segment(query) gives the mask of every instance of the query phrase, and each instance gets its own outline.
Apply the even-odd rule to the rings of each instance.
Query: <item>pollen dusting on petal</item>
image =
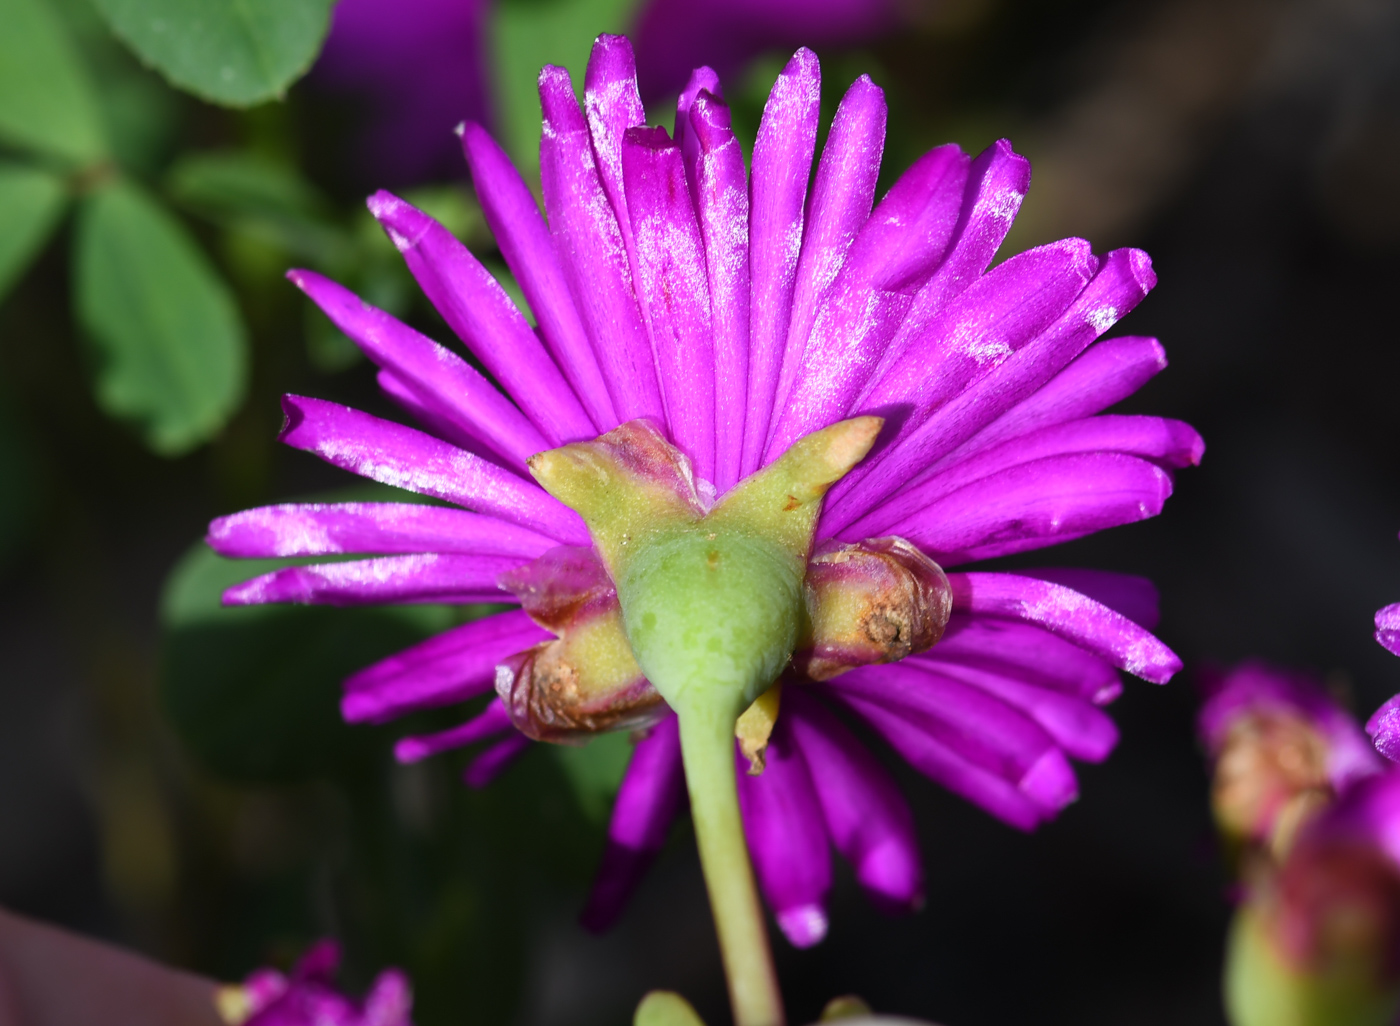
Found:
[[[818,550],[809,563],[806,580],[809,634],[792,659],[796,668],[815,680],[826,680],[861,665],[892,662],[929,649],[940,639],[951,612],[952,596],[948,581],[940,567],[909,542],[895,536],[846,544],[831,541]]]

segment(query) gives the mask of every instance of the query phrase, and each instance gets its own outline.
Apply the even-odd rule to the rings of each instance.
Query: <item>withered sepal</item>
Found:
[[[848,544],[832,540],[820,545],[809,561],[805,582],[809,630],[792,658],[795,669],[814,680],[826,680],[862,665],[893,662],[929,649],[941,638],[951,613],[952,595],[945,573],[933,560],[903,538],[885,537]]]

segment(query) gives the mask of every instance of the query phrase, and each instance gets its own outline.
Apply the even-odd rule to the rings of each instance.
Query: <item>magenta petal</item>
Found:
[[[1041,626],[1126,671],[1154,683],[1164,683],[1182,668],[1180,660],[1153,635],[1124,616],[1095,601],[1064,586],[1008,573],[970,573],[949,573],[954,610],[1024,621]]]
[[[237,558],[283,557],[347,553],[351,554],[456,553],[533,559],[554,546],[554,540],[508,522],[455,509],[407,503],[346,503],[338,504],[285,504],[251,509],[212,521],[205,541],[222,556]]]
[[[681,146],[686,157],[687,171],[693,185],[693,162],[695,154],[694,140],[686,138],[690,132],[690,114],[700,93],[705,91],[713,98],[720,98],[722,94],[720,79],[713,69],[707,66],[696,66],[692,72],[688,81],[677,98],[676,115],[671,136],[677,145]]]
[[[1103,340],[1091,346],[1043,386],[934,463],[930,470],[934,472],[1007,440],[1058,424],[1090,417],[1129,396],[1167,366],[1165,351],[1155,338],[1127,336]]]
[[[947,567],[1060,543],[1086,534],[1158,515],[1171,492],[1171,476],[1148,461],[1113,453],[1049,457],[1013,467],[966,486],[878,532],[898,535],[915,543],[942,566]],[[854,528],[842,533],[849,541],[872,533]]]
[[[943,664],[955,663],[998,673],[1036,687],[1055,691],[1103,706],[1121,694],[1121,680],[1113,666],[1075,644],[1032,624],[993,617],[953,612],[945,632],[930,656]]]
[[[795,687],[784,695],[782,713],[805,763],[821,808],[826,828],[836,848],[851,865],[857,880],[877,904],[890,910],[906,910],[922,903],[924,890],[922,868],[912,814],[893,780],[864,746],[823,705]]]
[[[1381,645],[1394,654],[1400,655],[1400,602],[1383,608],[1376,613],[1375,617],[1376,639]]]
[[[477,620],[445,632],[361,670],[346,680],[341,712],[349,722],[382,722],[410,711],[464,701],[492,690],[497,664],[509,656],[554,637],[536,624],[523,612],[516,610]]]
[[[503,150],[480,125],[469,122],[462,127],[462,144],[483,213],[504,258],[534,313],[545,344],[600,433],[610,430],[620,422],[597,360],[572,299],[564,273],[546,225],[532,193]]]
[[[432,734],[404,737],[395,744],[394,753],[396,760],[401,763],[411,763],[448,750],[469,745],[514,728],[508,711],[500,700],[496,698],[478,715],[456,727]]]
[[[618,221],[634,275],[640,270],[632,238],[622,163],[623,139],[629,129],[646,124],[645,112],[637,87],[635,63],[631,41],[622,35],[600,34],[594,42],[585,74],[584,89],[584,105],[599,177]]]
[[[1378,752],[1393,762],[1400,762],[1400,693],[1384,702],[1367,721],[1365,727],[1366,732],[1371,738]]]
[[[418,603],[433,602],[466,603],[499,601],[505,597],[495,582],[500,574],[521,565],[521,558],[421,553],[345,562],[288,567],[268,573],[227,589],[223,595],[223,605],[249,605],[271,603],[321,604],[343,606],[389,603]]]
[[[1146,629],[1151,630],[1156,627],[1160,619],[1158,590],[1151,580],[1143,577],[1101,570],[1067,567],[1020,569],[1019,574],[1060,584],[1089,597],[1126,617]]]
[[[710,297],[715,367],[714,484],[721,495],[740,480],[744,441],[750,340],[749,198],[742,149],[732,129],[729,108],[708,91],[697,95],[688,117],[687,155],[697,213],[704,242]],[[694,157],[688,154],[693,143]]]
[[[1105,257],[1092,281],[1054,323],[984,374],[979,368],[966,375],[964,384],[938,399],[931,414],[916,429],[897,428],[893,443],[858,467],[832,489],[824,519],[828,530],[839,530],[1055,376],[1094,339],[1138,303],[1156,282],[1148,257],[1139,250],[1117,250]],[[906,382],[925,404],[934,400],[918,379]],[[930,380],[942,380],[933,367],[921,368]],[[1018,258],[1013,258],[982,280],[989,281]],[[979,287],[973,286],[952,307],[959,307]],[[918,366],[918,360],[902,360],[899,367]],[[889,401],[902,401],[893,392]],[[968,322],[974,337],[977,329]]]
[[[1059,772],[1063,759],[1052,756],[1059,749],[1051,735],[1032,718],[990,692],[937,672],[934,665],[910,659],[886,666],[858,668],[827,683],[828,690],[843,697],[853,696],[899,712],[914,726],[962,758],[1014,784],[1052,815],[1077,797],[1077,786],[1072,773]]]
[[[915,769],[1012,826],[1025,831],[1033,830],[1047,815],[1045,809],[1007,780],[970,762],[911,723],[903,713],[892,711],[884,706],[849,694],[842,694],[839,699],[865,720]]]
[[[1148,416],[1096,416],[1044,428],[976,453],[960,462],[928,475],[898,492],[843,532],[846,537],[869,537],[888,533],[893,526],[970,483],[986,480],[1032,461],[1075,454],[1115,453],[1138,457],[1169,468],[1197,464],[1205,447],[1198,433],[1184,422]]]
[[[859,232],[837,278],[822,299],[790,391],[771,433],[767,456],[774,459],[799,438],[841,418],[861,392],[914,301],[915,295],[942,260],[959,216],[970,161],[955,144],[932,149],[904,173],[884,197]]]
[[[408,977],[404,972],[394,969],[388,969],[378,975],[364,1000],[361,1026],[411,1026],[412,989]]]
[[[595,428],[573,391],[509,296],[469,250],[437,221],[389,193],[380,191],[369,198],[368,207],[393,241],[425,294],[462,340],[552,445],[595,437]]]
[[[1068,755],[1090,762],[1102,761],[1116,746],[1119,736],[1116,726],[1108,716],[1087,700],[1036,686],[1016,677],[950,660],[940,660],[936,648],[921,656],[911,657],[908,662],[970,685],[992,695],[1034,720]]]
[[[343,287],[312,271],[292,270],[287,275],[371,360],[408,386],[424,406],[523,469],[528,457],[548,446],[543,436],[514,405],[463,359],[375,307],[368,304]]]
[[[523,734],[515,733],[489,748],[470,763],[463,773],[462,778],[465,784],[474,789],[480,789],[486,787],[518,757],[524,753],[532,744],[531,740]]]
[[[441,499],[529,528],[569,544],[589,544],[589,535],[581,518],[541,489],[486,460],[415,430],[336,404],[310,398],[289,395],[282,398],[286,420],[279,440],[296,448],[311,452],[332,464],[377,481]]]
[[[865,74],[850,86],[838,107],[820,159],[810,199],[793,294],[791,316],[774,399],[775,408],[781,408],[796,379],[822,297],[838,275],[859,230],[870,217],[883,150],[887,115],[884,92]]]
[[[738,793],[746,838],[760,887],[783,933],[795,947],[807,948],[823,940],[828,926],[824,903],[832,881],[830,857],[822,810],[807,770],[785,716],[779,716],[767,748],[763,774],[749,776],[747,760],[738,754]]]
[[[644,416],[664,424],[665,418],[651,347],[634,294],[631,265],[618,220],[600,179],[588,126],[579,109],[567,70],[548,65],[540,74],[539,87],[544,119],[540,148],[541,182],[551,233],[569,289],[612,399],[620,423]]]
[[[388,371],[381,369],[376,373],[376,382],[387,397],[401,409],[408,413],[416,422],[437,437],[489,461],[510,464],[510,460],[500,454],[475,434],[463,428],[456,419],[439,412],[436,406],[430,406],[421,394]]]
[[[686,796],[677,719],[671,715],[657,725],[636,745],[616,798],[609,827],[607,843],[580,923],[596,933],[612,927],[643,876],[663,848],[670,826]]]
[[[713,482],[715,426],[714,353],[704,247],[691,198],[680,148],[670,141],[664,129],[635,128],[628,131],[622,145],[622,166],[637,255],[637,289],[648,317],[671,441],[690,457],[697,476]]]
[[[757,470],[766,447],[776,388],[790,323],[793,292],[803,233],[805,204],[819,120],[820,80],[819,61],[809,49],[800,48],[777,78],[767,101],[754,146],[750,184],[749,251],[751,286],[749,368],[741,478]]]

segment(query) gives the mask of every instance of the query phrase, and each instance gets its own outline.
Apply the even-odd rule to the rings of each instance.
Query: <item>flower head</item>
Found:
[[[356,1002],[334,988],[334,975],[340,960],[340,948],[334,941],[323,940],[312,946],[287,976],[270,967],[253,972],[242,985],[221,988],[217,996],[218,1010],[230,1026],[411,1026],[412,998],[408,980],[400,970],[391,969],[379,974],[363,1001]]]
[[[1353,718],[1328,695],[1321,682],[1305,674],[1279,669],[1260,662],[1247,662],[1224,675],[1208,674],[1205,683],[1208,696],[1198,716],[1198,730],[1214,765],[1212,807],[1222,831],[1233,841],[1274,846],[1277,852],[1285,848],[1302,819],[1361,779],[1380,771],[1383,765]]]
[[[1027,189],[1030,166],[1003,140],[974,159],[952,144],[931,150],[874,202],[886,121],[882,91],[864,76],[845,93],[814,174],[820,77],[815,56],[800,49],[774,83],[748,169],[713,71],[697,69],[679,100],[673,133],[646,126],[628,41],[603,35],[595,45],[579,107],[564,69],[541,72],[543,219],[529,188],[483,128],[464,124],[462,142],[486,219],[536,322],[533,326],[476,258],[433,219],[385,192],[368,201],[428,296],[485,372],[311,271],[290,276],[379,367],[379,383],[422,431],[312,398],[286,397],[283,441],[349,470],[450,503],[274,506],[225,517],[211,524],[209,543],[226,556],[375,554],[375,559],[286,568],[229,589],[225,602],[484,602],[515,594],[523,608],[462,625],[348,679],[342,709],[351,722],[383,721],[416,709],[500,695],[460,728],[399,743],[402,760],[487,740],[465,779],[482,785],[535,738],[576,742],[597,729],[643,728],[617,800],[588,920],[598,926],[614,918],[682,802],[682,756],[676,717],[695,645],[734,664],[733,713],[782,677],[738,722],[746,766],[739,798],[759,881],[790,940],[807,945],[823,936],[832,843],[881,905],[918,904],[923,886],[910,814],[894,784],[837,713],[859,718],[920,771],[1022,830],[1053,817],[1078,794],[1069,759],[1102,760],[1118,737],[1101,707],[1119,693],[1118,669],[1164,683],[1181,665],[1154,635],[1156,591],[1143,579],[1089,570],[947,571],[950,567],[1047,546],[1157,514],[1172,488],[1172,470],[1200,460],[1202,440],[1187,424],[1155,417],[1098,415],[1166,366],[1154,338],[1099,339],[1155,282],[1147,255],[1131,248],[1097,256],[1078,238],[1025,251],[988,270]]]

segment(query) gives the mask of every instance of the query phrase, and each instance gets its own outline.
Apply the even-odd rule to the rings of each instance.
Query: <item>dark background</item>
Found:
[[[1161,284],[1116,332],[1159,335],[1173,363],[1126,406],[1191,421],[1208,441],[1203,466],[1182,473],[1163,517],[1059,548],[1052,561],[1144,573],[1162,589],[1162,635],[1189,670],[1164,688],[1130,680],[1113,710],[1124,740],[1103,766],[1083,768],[1081,801],[1034,836],[1020,836],[890,760],[917,812],[927,868],[928,906],[910,919],[887,920],[870,909],[847,875],[837,879],[829,939],[807,953],[776,945],[793,1021],[810,1021],[830,995],[856,991],[879,1009],[957,1025],[1220,1022],[1220,954],[1229,911],[1206,802],[1207,778],[1193,734],[1193,666],[1257,657],[1325,674],[1363,717],[1400,686],[1400,664],[1372,641],[1371,615],[1400,594],[1400,345],[1393,311],[1400,252],[1400,5],[1377,0],[947,1],[899,36],[856,53],[823,55],[827,99],[861,70],[888,88],[893,106],[886,179],[926,147],[951,138],[975,148],[1006,134],[1037,168],[1029,201],[1005,253],[1067,234],[1086,235],[1099,250],[1131,242],[1151,252]],[[181,460],[161,460],[97,412],[84,385],[84,347],[67,313],[67,244],[56,240],[0,308],[0,441],[14,469],[0,487],[0,903],[226,979],[292,954],[322,932],[346,939],[353,985],[387,962],[407,965],[419,985],[419,1022],[622,1023],[645,988],[683,989],[712,1023],[725,1020],[722,981],[690,834],[680,830],[617,931],[595,940],[573,924],[601,841],[600,809],[578,802],[560,761],[541,748],[483,795],[455,783],[461,757],[393,768],[384,734],[334,724],[334,693],[319,683],[271,741],[294,765],[246,766],[238,760],[259,738],[238,734],[225,761],[200,750],[160,697],[163,674],[206,674],[200,656],[234,668],[246,653],[242,634],[171,637],[157,622],[162,582],[211,517],[250,505],[347,487],[348,477],[274,443],[280,392],[300,391],[383,411],[365,362],[330,372],[306,355],[303,300],[272,273],[249,271],[234,244],[208,225],[199,230],[236,282],[254,342],[251,398],[219,440]],[[180,99],[175,142],[290,146],[314,180],[348,211],[369,185],[332,156],[345,111],[301,86],[276,110],[233,116]],[[307,676],[346,656],[335,624],[305,621],[325,646]],[[448,333],[420,304],[410,316],[440,339]]]

